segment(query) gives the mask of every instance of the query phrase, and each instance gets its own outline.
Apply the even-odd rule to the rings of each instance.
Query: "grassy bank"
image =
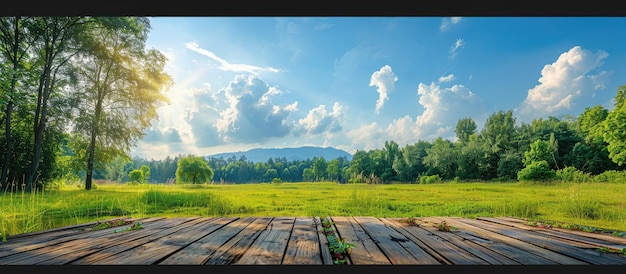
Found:
[[[437,184],[392,184],[386,185],[319,183],[303,183],[220,185],[102,185],[89,191],[67,186],[55,191],[40,191],[33,193],[0,193],[0,236],[5,236],[125,216],[137,218],[141,217],[164,216],[170,217],[213,216],[362,216],[389,217],[416,217],[433,216],[484,217],[507,216],[588,226],[626,232],[626,183],[555,183],[549,185],[517,182],[513,183],[450,183]]]

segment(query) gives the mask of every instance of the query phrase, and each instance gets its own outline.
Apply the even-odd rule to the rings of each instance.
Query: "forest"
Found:
[[[159,50],[146,48],[145,42],[150,29],[149,19],[144,17],[16,17],[0,17],[0,147],[1,164],[0,191],[24,190],[29,191],[50,185],[82,182],[81,187],[89,191],[96,182],[126,183],[141,178],[141,183],[175,183],[179,160],[187,155],[169,156],[162,160],[148,160],[130,156],[130,149],[145,135],[145,131],[158,116],[156,109],[169,102],[166,92],[173,84],[173,79],[164,70],[166,58]],[[546,117],[534,120],[530,123],[518,123],[511,109],[491,113],[480,130],[472,117],[460,118],[455,127],[456,139],[417,140],[414,144],[401,145],[392,140],[386,140],[380,149],[356,151],[350,161],[344,158],[326,159],[319,157],[302,161],[289,161],[279,158],[254,163],[244,158],[206,158],[211,170],[210,183],[237,183],[321,181],[380,183],[428,183],[444,181],[506,181],[529,180],[548,181],[558,179],[571,181],[623,177],[626,158],[626,85],[616,90],[613,110],[598,105],[588,107],[578,116]]]

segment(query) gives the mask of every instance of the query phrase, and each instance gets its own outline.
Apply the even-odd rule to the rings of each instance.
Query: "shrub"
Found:
[[[443,182],[440,176],[436,174],[435,175],[425,176],[420,177],[420,184],[430,184]]]
[[[570,166],[569,166],[557,171],[556,170],[556,175],[557,179],[559,179],[563,181],[574,182],[587,182],[591,179],[590,175],[581,171],[574,167]]]
[[[547,181],[552,180],[556,178],[556,172],[550,168],[548,162],[544,160],[539,160],[541,161],[536,161],[531,163],[523,169],[518,172],[518,180],[523,181]]]
[[[622,182],[622,183],[626,182],[626,171],[625,171],[608,170],[600,174],[593,176],[592,181],[597,182]]]
[[[129,174],[129,184],[140,184],[144,182],[145,181],[144,177],[144,173],[142,170],[138,169],[134,170],[132,170]]]

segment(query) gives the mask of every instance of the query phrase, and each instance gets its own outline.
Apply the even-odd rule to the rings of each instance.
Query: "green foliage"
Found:
[[[560,181],[575,182],[579,183],[586,182],[587,182],[591,180],[591,176],[588,174],[581,171],[574,167],[570,166],[569,166],[562,169],[556,171],[556,178],[562,180]]]
[[[425,176],[421,176],[419,180],[420,182],[420,184],[430,184],[439,183],[443,182],[442,178],[439,175],[435,174],[436,175]]]
[[[182,158],[178,161],[178,166],[176,172],[176,183],[185,184],[185,183],[198,184],[206,183],[211,181],[214,175],[213,171],[209,166],[207,162],[204,158],[199,156],[190,155]]]
[[[524,152],[524,165],[527,166],[534,162],[541,161],[545,161],[548,163],[553,162],[554,153],[556,153],[557,148],[552,146],[548,141],[538,140],[530,144],[530,149]]]
[[[622,183],[626,183],[626,171],[625,171],[608,170],[600,174],[593,176],[592,179],[593,182],[609,182]]]
[[[460,142],[464,143],[468,141],[469,141],[470,135],[475,134],[477,134],[477,126],[473,119],[469,117],[459,119],[455,128],[455,132],[456,136]]]
[[[134,170],[129,173],[129,180],[130,178],[129,184],[140,184],[145,183],[145,181],[144,174],[142,170]]]
[[[523,181],[548,181],[552,180],[556,178],[556,172],[550,168],[547,161],[542,160],[540,161],[535,161],[528,165],[523,169],[518,172],[518,180]]]
[[[283,183],[283,181],[279,178],[274,178],[273,180],[272,178],[271,184],[273,184],[278,185]]]

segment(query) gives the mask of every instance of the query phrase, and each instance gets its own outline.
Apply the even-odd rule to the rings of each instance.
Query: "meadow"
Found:
[[[626,231],[626,183],[575,183],[563,182],[546,184],[526,182],[493,183],[489,182],[449,182],[433,184],[340,184],[329,182],[306,182],[302,183],[291,183],[171,185],[161,184],[104,184],[88,191],[74,185],[28,193],[16,191],[0,193],[0,235],[5,241],[7,236],[121,217],[141,218],[158,216],[171,217],[211,217],[278,216],[363,216],[408,218],[434,216],[483,217],[511,216],[530,220],[597,228],[610,231]]]

